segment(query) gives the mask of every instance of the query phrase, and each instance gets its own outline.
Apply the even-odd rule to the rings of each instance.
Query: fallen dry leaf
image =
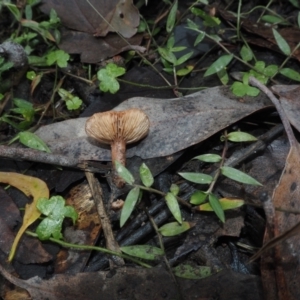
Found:
[[[269,100],[263,95],[253,98],[243,98],[242,101],[233,95],[227,87],[214,87],[185,97],[173,99],[157,99],[138,97],[129,99],[114,109],[117,110],[124,110],[130,108],[140,108],[147,114],[150,120],[150,131],[147,137],[143,140],[135,145],[129,146],[126,153],[128,157],[138,156],[144,159],[170,155],[204,140],[226,127],[254,112],[265,107],[270,106]],[[79,118],[61,122],[54,124],[42,127],[35,133],[43,139],[55,154],[61,154],[80,161],[88,160],[109,161],[111,158],[110,147],[102,146],[97,145],[87,137],[85,130],[85,123],[88,118]]]
[[[184,299],[215,299],[226,300],[230,299],[259,300],[263,299],[261,291],[260,282],[258,276],[235,273],[229,270],[225,270],[206,278],[197,280],[178,279],[179,287],[178,289],[170,275],[165,269],[161,268],[142,269],[138,268],[120,268],[106,272],[88,273],[79,273],[75,275],[55,275],[52,279],[44,280],[38,277],[34,277],[28,280],[22,280],[15,277],[10,274],[0,265],[0,271],[4,277],[12,283],[27,290],[30,294],[33,300],[63,300],[83,299],[90,300],[133,299],[142,300],[146,299],[165,300],[178,299],[179,288]]]
[[[300,121],[299,117],[300,113],[300,106],[299,97],[300,89],[300,85],[276,85],[271,88],[274,93],[279,96],[281,104],[291,124],[300,132]]]
[[[88,0],[90,1],[74,0],[59,1],[49,0],[43,0],[40,8],[44,13],[49,14],[51,9],[55,9],[63,25],[66,27],[61,30],[61,40],[58,47],[71,54],[81,54],[81,62],[90,63],[96,63],[125,51],[133,49],[142,52],[146,49],[138,46],[142,40],[142,35],[135,35],[140,21],[138,9],[133,5],[132,0]],[[118,32],[121,36],[112,32]]]
[[[13,230],[17,224],[22,222],[20,211],[6,191],[0,187],[0,229],[0,250],[8,256],[15,237]],[[16,260],[24,264],[40,263],[44,263],[49,261],[52,257],[46,252],[42,246],[40,241],[27,236],[24,236],[21,240],[16,253],[15,260]]]
[[[47,186],[45,182],[37,178],[16,173],[10,172],[0,172],[0,182],[8,184],[13,186],[17,188],[23,192],[27,196],[32,196],[33,200],[31,204],[26,204],[24,216],[22,225],[18,232],[16,236],[10,252],[8,260],[12,261],[16,251],[17,246],[21,237],[27,228],[40,217],[41,214],[39,210],[37,209],[36,204],[39,198],[49,198],[49,191]]]
[[[40,8],[44,13],[49,14],[51,9],[55,10],[61,20],[62,24],[67,27],[76,31],[89,33],[98,36],[106,36],[108,32],[119,32],[123,37],[128,38],[132,37],[136,33],[140,18],[138,9],[133,4],[132,0],[91,0],[87,1],[77,0],[66,0],[62,1],[48,0],[43,0]]]
[[[262,258],[261,269],[265,294],[265,299],[270,300],[300,299],[300,292],[298,288],[298,281],[300,277],[300,261],[299,257],[300,243],[298,236],[292,236],[288,240],[282,239],[281,244],[275,247],[273,255],[267,252],[261,254]],[[249,82],[264,91],[273,102],[280,116],[289,140],[291,148],[286,161],[285,167],[278,184],[273,193],[272,201],[274,207],[290,210],[300,211],[300,152],[300,147],[294,135],[285,110],[283,109],[282,104],[269,90],[254,78],[252,77]],[[270,219],[274,218],[274,223],[267,226],[264,242],[268,242],[270,238],[279,236],[287,233],[300,222],[300,215],[291,213],[277,211],[274,216],[270,216]]]

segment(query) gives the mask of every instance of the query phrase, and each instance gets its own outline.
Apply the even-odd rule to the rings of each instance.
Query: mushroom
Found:
[[[115,165],[115,160],[125,166],[126,158],[125,151],[126,153],[126,144],[134,143],[145,137],[149,133],[150,122],[148,116],[140,109],[133,108],[122,111],[109,111],[101,113],[96,113],[87,120],[85,128],[87,135],[102,143],[111,145],[111,157],[114,171],[113,180],[116,186],[120,188],[124,185],[124,181],[116,174]]]

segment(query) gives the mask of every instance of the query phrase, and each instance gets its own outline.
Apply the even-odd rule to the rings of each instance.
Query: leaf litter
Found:
[[[242,102],[238,97],[233,96],[227,87],[214,87],[181,98],[167,99],[157,99],[142,97],[137,97],[129,99],[115,108],[115,110],[123,110],[131,108],[140,108],[147,114],[150,120],[150,131],[147,137],[136,145],[129,146],[126,153],[127,157],[138,156],[145,159],[170,155],[202,141],[235,122],[259,110],[270,106],[270,102],[263,94],[255,98],[245,97]],[[88,138],[85,132],[85,123],[88,118],[79,118],[56,123],[42,127],[34,133],[44,140],[53,153],[62,155],[78,161],[92,160],[107,161],[111,160],[110,151],[109,147],[96,144]]]
[[[136,35],[137,29],[140,19],[138,10],[133,4],[131,0],[91,0],[87,1],[77,0],[58,1],[50,0],[43,0],[40,8],[44,13],[49,14],[52,8],[56,11],[62,23],[66,27],[62,31],[61,41],[58,47],[71,54],[81,54],[81,62],[91,63],[95,63],[124,51],[132,49],[141,43],[142,35]],[[123,37],[121,37],[113,32],[117,32]],[[142,46],[137,49],[143,51]]]

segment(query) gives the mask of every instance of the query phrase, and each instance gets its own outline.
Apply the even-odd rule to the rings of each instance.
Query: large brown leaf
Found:
[[[127,157],[138,156],[144,159],[170,155],[204,140],[217,132],[252,113],[271,104],[264,95],[253,98],[245,98],[241,101],[231,93],[228,87],[214,87],[185,97],[172,99],[158,99],[138,97],[129,99],[114,109],[117,110],[122,110],[134,107],[144,110],[150,119],[150,131],[147,137],[139,143],[128,147],[127,153]],[[107,161],[111,160],[110,147],[97,145],[87,137],[85,130],[85,123],[87,118],[77,118],[42,127],[36,132],[48,145],[55,154],[59,153],[75,159],[79,162],[85,160],[92,160]]]
[[[67,0],[63,1],[49,0],[42,0],[41,10],[48,15],[51,9],[55,9],[62,23],[66,28],[61,29],[62,35],[59,47],[70,54],[81,54],[81,62],[90,63],[96,63],[102,60],[113,56],[130,49],[134,49],[140,51],[144,51],[144,48],[138,47],[142,39],[142,35],[135,35],[139,21],[139,13],[136,7],[132,4],[132,0]],[[114,33],[116,31],[124,37]],[[101,15],[107,20],[105,21],[101,16]]]
[[[43,0],[42,3],[41,10],[48,14],[52,8],[56,11],[61,20],[62,24],[71,29],[82,32],[90,33],[96,36],[106,36],[108,32],[119,32],[123,37],[128,38],[132,37],[136,33],[139,22],[139,10],[133,5],[132,0],[66,0],[62,1],[52,0]]]
[[[142,268],[119,268],[108,272],[86,273],[79,273],[73,276],[67,275],[56,275],[52,278],[48,280],[43,280],[38,277],[34,277],[28,280],[22,280],[17,278],[10,274],[0,265],[0,271],[10,282],[27,290],[30,294],[33,300],[63,300],[83,299],[88,300],[135,299],[139,300],[150,299],[160,300],[187,299],[214,299],[227,300],[231,299],[258,300],[263,299],[259,279],[253,275],[247,275],[233,272],[229,270],[225,270],[204,279],[192,280],[182,279],[178,278],[178,287],[174,282],[168,272],[162,268],[140,269]],[[177,297],[180,289],[182,297]]]

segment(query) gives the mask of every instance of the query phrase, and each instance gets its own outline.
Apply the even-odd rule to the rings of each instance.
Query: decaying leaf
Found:
[[[96,35],[97,36],[106,36],[108,32],[118,32],[126,38],[130,38],[136,33],[139,22],[139,11],[133,4],[132,0],[91,0],[87,1],[77,0],[56,1],[52,0],[43,0],[42,3],[41,10],[45,13],[49,14],[51,9],[55,10],[61,20],[62,24],[69,28],[80,32],[84,32]]]
[[[262,253],[262,262],[261,269],[266,299],[299,299],[300,293],[298,286],[298,281],[300,277],[300,265],[299,252],[300,246],[299,237],[294,236],[287,240],[283,239],[281,244],[275,247],[273,254],[266,252]],[[250,78],[249,82],[264,91],[273,102],[280,116],[289,140],[290,146],[290,151],[286,161],[285,167],[278,184],[273,194],[272,200],[274,207],[278,207],[284,209],[300,211],[300,166],[299,162],[300,158],[300,146],[295,137],[287,116],[286,112],[283,108],[282,103],[264,86],[254,78]],[[270,238],[282,235],[289,231],[300,222],[300,218],[299,214],[277,212],[273,216],[269,216],[269,222],[274,223],[267,226],[264,241],[267,242]]]
[[[114,109],[117,110],[124,110],[130,108],[140,108],[147,114],[150,120],[150,131],[148,135],[145,139],[133,146],[129,146],[126,152],[127,157],[139,156],[144,159],[170,155],[204,140],[219,131],[244,117],[271,104],[264,95],[253,98],[245,97],[242,102],[238,97],[233,96],[228,87],[214,87],[185,97],[173,99],[157,99],[138,97],[129,99]],[[77,118],[42,127],[35,133],[45,141],[53,153],[58,154],[62,154],[79,161],[90,160],[109,161],[111,158],[109,147],[94,144],[94,142],[87,138],[85,131],[85,126],[86,118]]]
[[[272,91],[280,97],[280,101],[283,108],[291,124],[299,131],[300,131],[300,118],[299,120],[300,108],[299,96],[300,90],[300,85],[274,85],[276,86],[272,86]]]
[[[132,0],[69,0],[63,1],[47,0],[43,0],[40,8],[44,13],[49,14],[51,9],[54,9],[58,15],[62,23],[66,28],[62,29],[61,41],[58,47],[71,54],[81,54],[81,62],[90,63],[95,63],[124,51],[131,49],[136,49],[143,52],[143,47],[138,47],[142,39],[141,35],[133,36],[136,34],[140,19],[138,10],[133,4]],[[112,32],[118,32],[122,37]]]
[[[6,191],[0,187],[0,229],[0,250],[8,256],[15,237],[13,230],[17,224],[22,222],[20,211]],[[33,237],[24,236],[20,242],[20,244],[16,253],[15,260],[24,264],[40,263],[44,263],[49,261],[52,257],[45,250],[42,246],[39,240],[32,238]]]
[[[19,279],[10,274],[0,265],[0,271],[4,277],[12,283],[27,290],[34,300],[58,300],[62,299],[66,300],[81,299],[95,300],[128,299],[140,299],[172,300],[178,298],[178,289],[180,289],[182,295],[188,295],[189,298],[196,299],[226,299],[263,300],[259,278],[253,275],[247,275],[226,270],[203,279],[190,281],[185,279],[178,278],[179,287],[177,287],[169,274],[165,269],[161,268],[142,269],[138,268],[119,268],[111,271],[92,273],[79,273],[75,275],[55,275],[53,278],[46,280],[36,277],[26,280]]]
[[[31,204],[26,204],[25,211],[23,219],[23,223],[16,236],[10,252],[8,260],[11,261],[15,254],[17,246],[21,237],[25,231],[28,227],[30,225],[40,217],[41,213],[36,207],[36,203],[39,198],[49,198],[49,191],[47,186],[45,182],[37,178],[16,173],[4,172],[0,172],[0,182],[11,185],[17,188],[23,192],[27,197],[32,196],[33,200]]]

